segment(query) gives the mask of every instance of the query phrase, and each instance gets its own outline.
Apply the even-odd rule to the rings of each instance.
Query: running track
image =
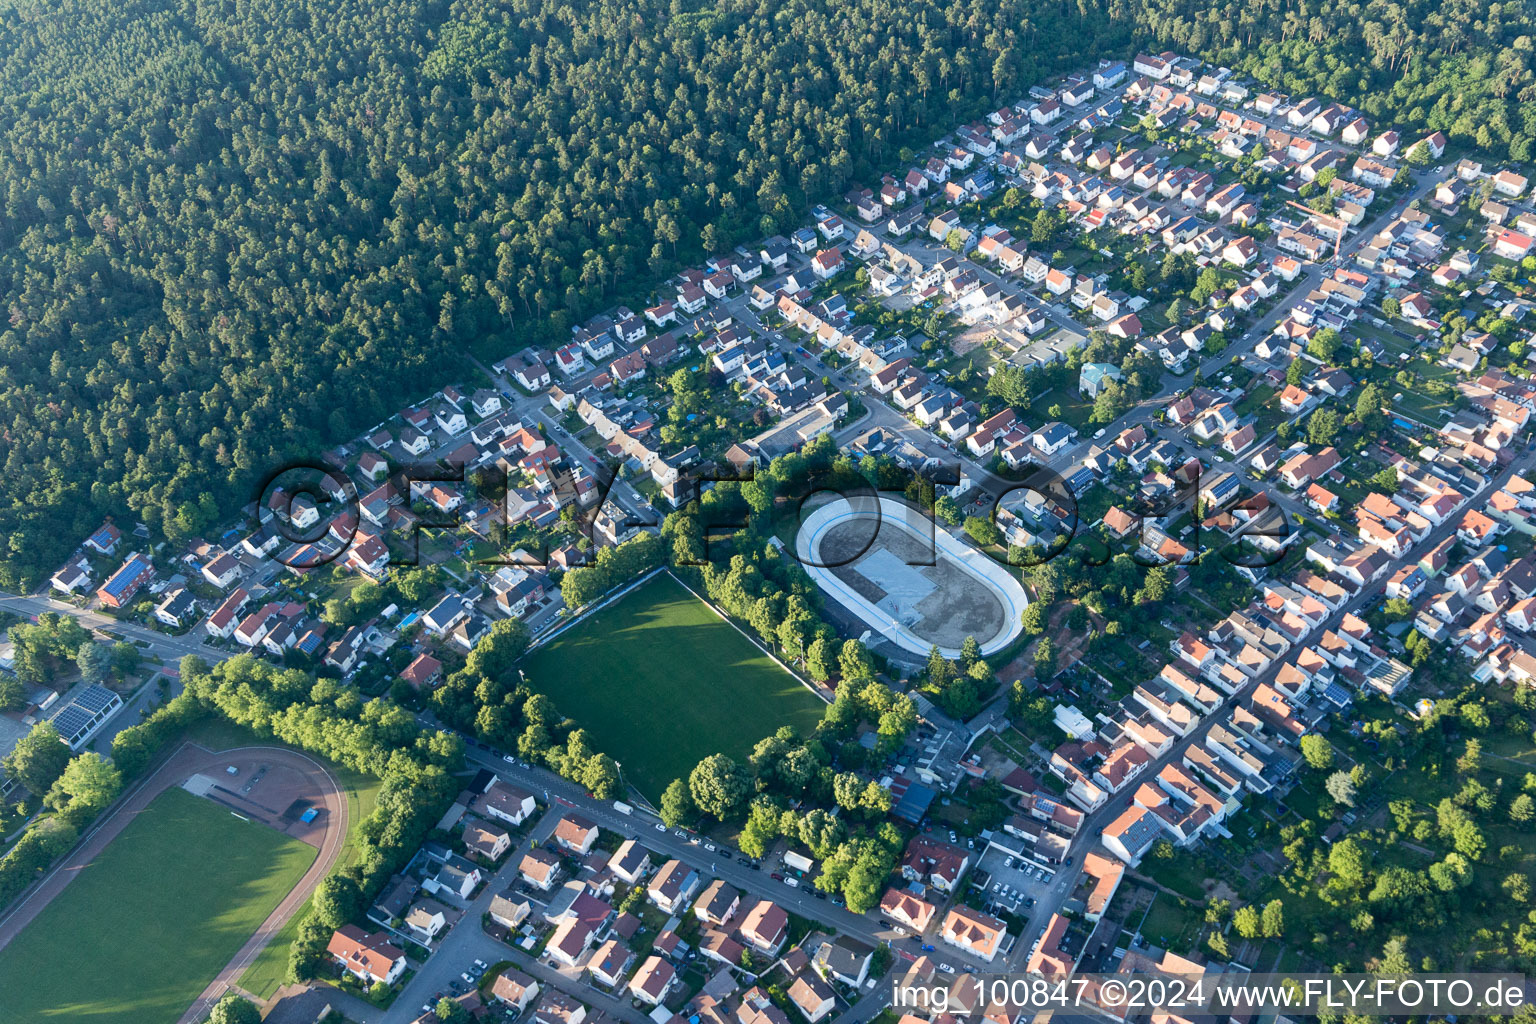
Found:
[[[319,780],[326,826],[316,859],[301,879],[206,988],[179,1022],[185,1024],[202,1019],[309,897],[322,878],[329,873],[340,855],[348,825],[348,808],[340,788],[325,766],[299,752],[277,747],[243,747],[215,752],[189,742],[177,749],[156,771],[132,785],[127,793],[90,827],[76,848],[0,917],[0,950],[4,949],[124,828],[160,794],[196,773],[221,769],[231,754],[259,755],[263,761],[295,770]]]

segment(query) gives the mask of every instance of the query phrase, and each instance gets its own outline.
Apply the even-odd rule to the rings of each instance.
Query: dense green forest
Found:
[[[272,469],[340,440],[453,377],[467,351],[496,358],[616,301],[641,301],[675,267],[743,238],[798,224],[807,204],[904,162],[944,128],[1020,95],[1029,84],[1096,59],[1166,44],[1238,64],[1282,88],[1331,93],[1381,118],[1445,128],[1459,143],[1525,159],[1533,137],[1529,21],[1522,3],[1290,4],[1242,0],[1215,9],[1185,0],[839,0],[691,3],[650,0],[374,0],[63,0],[49,4],[0,1],[0,294],[1,586],[33,585],[109,512],[141,519],[173,541],[199,533],[240,505]]]
[[[1135,16],[1158,43],[1238,69],[1275,88],[1296,95],[1325,96],[1356,107],[1374,121],[1403,128],[1444,131],[1453,141],[1495,159],[1531,160],[1536,139],[1536,26],[1529,3],[1480,0],[1379,0],[1340,3],[1239,0],[1214,4],[1192,0],[1136,0],[1112,6],[1112,17]]]
[[[464,350],[501,355],[619,299],[644,299],[661,273],[737,238],[796,223],[808,196],[830,195],[956,120],[1067,64],[1063,19],[1078,13],[1019,0],[723,2],[688,6],[649,0],[456,0],[452,3],[399,0],[70,0],[0,6],[0,294],[0,427],[4,441],[0,585],[37,582],[109,511],[134,515],[174,540],[194,534],[240,505],[267,471],[377,422],[403,400],[449,380]]]

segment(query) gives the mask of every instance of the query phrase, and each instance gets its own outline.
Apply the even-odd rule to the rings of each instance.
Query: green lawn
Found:
[[[33,1024],[43,1021],[89,1021],[93,1024],[173,1024],[307,870],[317,851],[266,827],[242,820],[215,803],[174,788],[157,797],[0,955],[0,1023]]]
[[[1275,393],[1275,388],[1267,384],[1261,384],[1249,391],[1236,405],[1236,410],[1240,416],[1244,416],[1261,413],[1268,408],[1269,404]]]
[[[1060,406],[1060,420],[1073,427],[1085,440],[1094,429],[1091,423],[1094,401],[1076,390],[1074,381],[1073,386],[1054,389],[1046,394],[1032,409],[1046,413],[1040,424],[1054,418],[1048,410]]]
[[[256,996],[268,999],[287,979],[290,947],[297,934],[298,925],[308,911],[309,905],[307,901],[257,956],[238,981],[241,987]],[[377,777],[326,761],[326,766],[340,787],[347,802],[349,829],[337,866],[344,867],[355,862],[357,854],[356,830],[359,823],[374,811],[381,783]],[[184,737],[214,751],[253,745],[272,745],[298,749],[275,739],[260,737],[250,730],[217,716],[210,716],[191,726]]]
[[[1123,635],[1102,635],[1090,647],[1083,661],[1111,683],[1117,697],[1128,696],[1137,684],[1156,674],[1158,666],[1137,649],[1133,639]]]
[[[1163,860],[1153,857],[1143,862],[1140,868],[1141,872],[1165,887],[1192,900],[1204,900],[1203,882],[1205,877],[1204,865],[1191,855],[1176,853],[1172,860]]]
[[[271,998],[281,986],[289,980],[288,971],[292,944],[297,937],[299,925],[309,913],[311,901],[307,899],[284,926],[277,932],[240,977],[237,984],[252,995],[265,999]]]
[[[1396,402],[1409,416],[1431,427],[1438,427],[1442,421],[1441,412],[1447,412],[1453,408],[1455,393],[1450,387],[1457,375],[1456,371],[1439,364],[1416,360],[1407,365],[1420,379],[1415,385],[1406,388],[1399,385],[1393,380],[1386,383],[1389,395],[1401,393],[1403,398]],[[1432,380],[1446,389],[1438,394],[1431,394],[1427,385]]]
[[[1204,920],[1203,913],[1191,904],[1167,893],[1158,892],[1141,926],[1142,934],[1150,943],[1179,954],[1187,954],[1192,951]]]
[[[756,742],[784,724],[807,736],[819,721],[825,704],[669,575],[659,575],[528,656],[521,665],[530,687],[553,697],[561,711],[589,730],[596,746],[621,761],[625,780],[654,800],[672,779],[686,775],[700,759],[718,751],[743,760]]]
[[[294,915],[255,958],[238,981],[241,988],[261,998],[270,998],[287,979],[291,943],[296,937],[299,924],[307,913],[310,905],[307,900]],[[381,781],[376,777],[326,760],[326,766],[340,787],[347,803],[349,830],[338,861],[338,868],[355,863],[357,855],[357,825],[375,809]],[[296,750],[301,749],[269,737],[259,736],[249,729],[217,716],[208,716],[191,725],[183,735],[184,739],[215,751],[255,745],[272,745]]]

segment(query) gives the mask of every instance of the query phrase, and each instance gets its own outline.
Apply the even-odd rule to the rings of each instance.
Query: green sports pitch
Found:
[[[214,802],[173,787],[156,798],[0,954],[0,1024],[34,1024],[51,1021],[99,1024],[174,1024],[310,867],[317,850],[267,827],[238,818]]]
[[[589,731],[596,746],[621,762],[624,779],[654,801],[672,779],[685,776],[700,759],[719,751],[742,761],[757,742],[784,724],[807,736],[819,721],[826,704],[668,574],[660,574],[527,656],[522,667],[530,687],[553,698],[560,710]]]

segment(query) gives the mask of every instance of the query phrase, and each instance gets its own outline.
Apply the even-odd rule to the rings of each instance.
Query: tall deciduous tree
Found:
[[[663,792],[658,809],[663,822],[670,827],[676,827],[690,820],[695,809],[688,785],[681,779],[674,779]]]
[[[689,791],[695,805],[703,812],[723,820],[732,814],[750,792],[751,776],[749,771],[724,754],[717,753],[700,761],[691,772],[689,778]]]
[[[54,783],[63,773],[70,760],[70,751],[51,722],[41,722],[34,726],[27,736],[23,737],[3,762],[6,775],[18,781],[34,794],[46,795]]]
[[[260,1024],[262,1017],[259,1009],[253,1002],[229,992],[214,1007],[206,1024]]]
[[[79,825],[91,820],[117,798],[122,788],[122,775],[116,767],[93,751],[86,751],[71,759],[62,773],[49,790],[46,798],[48,805],[68,816]]]

